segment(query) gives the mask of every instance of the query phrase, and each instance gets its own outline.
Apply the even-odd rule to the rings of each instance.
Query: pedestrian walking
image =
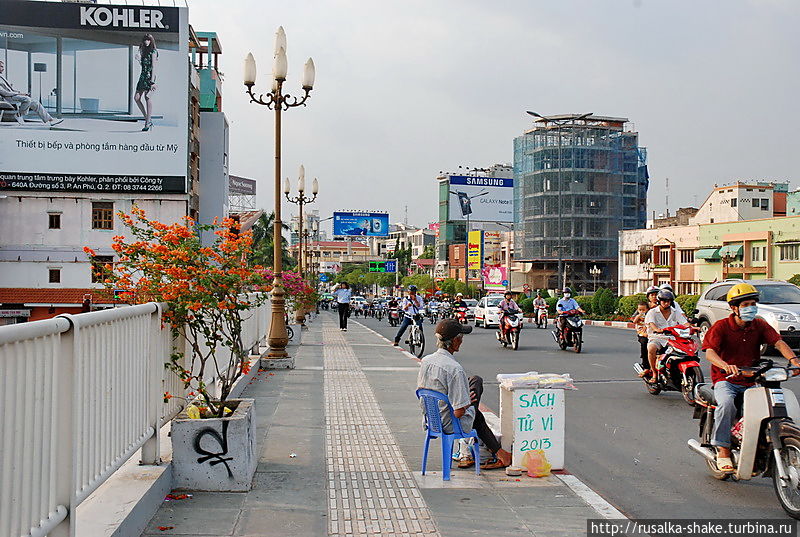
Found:
[[[347,319],[349,315],[352,292],[349,286],[346,282],[342,282],[339,288],[334,291],[334,294],[336,298],[340,325],[340,330],[347,331]]]

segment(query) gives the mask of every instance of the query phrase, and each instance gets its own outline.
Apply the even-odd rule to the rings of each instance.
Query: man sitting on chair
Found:
[[[511,454],[503,449],[478,408],[483,390],[482,378],[474,375],[468,379],[464,368],[455,359],[453,355],[460,349],[464,334],[469,334],[472,330],[471,326],[461,324],[457,319],[445,319],[438,323],[435,330],[438,350],[422,359],[418,376],[418,388],[430,389],[446,394],[463,429],[466,434],[474,428],[478,436],[493,454],[493,458],[481,465],[481,469],[503,468],[511,464]],[[453,429],[448,409],[442,406],[441,411],[442,425],[446,433],[452,433]],[[468,468],[474,465],[474,461],[470,455],[460,458],[458,468]]]
[[[57,119],[52,117],[47,111],[43,105],[33,99],[27,94],[15,90],[9,81],[5,78],[4,73],[5,66],[4,62],[0,60],[0,97],[11,104],[17,106],[18,112],[16,116],[17,122],[21,125],[25,124],[24,117],[30,109],[37,114],[43,123],[53,126],[61,123],[64,119]]]

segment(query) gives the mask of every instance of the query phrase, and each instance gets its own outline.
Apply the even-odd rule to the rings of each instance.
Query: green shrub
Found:
[[[620,315],[629,318],[633,316],[636,311],[638,303],[641,301],[646,301],[646,296],[641,293],[635,295],[620,297],[618,304],[618,308]]]
[[[547,289],[540,289],[539,292],[540,290],[541,297],[545,299],[550,298],[550,295]],[[535,299],[536,290],[533,290],[533,296]]]
[[[527,298],[520,301],[519,305],[522,311],[527,314],[534,313],[535,307],[534,309],[533,300],[535,300],[531,298]]]
[[[680,306],[688,317],[692,316],[693,312],[696,308],[699,297],[699,295],[679,295],[676,297],[676,301]]]
[[[545,299],[548,306],[548,310],[549,314],[554,315],[555,315],[556,311],[556,305],[558,301],[558,298],[554,297],[549,297]]]
[[[593,303],[594,295],[586,295],[584,296],[576,296],[575,299],[578,303],[581,308],[585,311],[587,315],[591,315],[594,311],[593,307]]]
[[[787,281],[797,286],[800,286],[800,274],[796,274],[787,280]]]
[[[592,304],[592,313],[598,315],[607,315],[613,313],[617,305],[617,298],[612,291],[601,287],[597,291],[593,297]]]

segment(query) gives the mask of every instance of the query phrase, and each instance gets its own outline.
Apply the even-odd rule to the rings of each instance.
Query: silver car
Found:
[[[727,293],[736,284],[745,282],[753,285],[760,293],[758,316],[765,320],[777,331],[790,347],[797,348],[800,344],[800,288],[788,282],[773,280],[738,280],[730,279],[710,285],[701,295],[697,304],[698,312],[695,316],[700,320],[701,340],[712,324],[731,315],[731,310],[726,300]],[[766,352],[766,345],[761,349]]]

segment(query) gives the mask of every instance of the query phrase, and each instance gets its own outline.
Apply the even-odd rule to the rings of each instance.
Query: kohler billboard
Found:
[[[0,191],[48,191],[140,193],[186,193],[188,142],[188,15],[187,8],[18,1],[6,1],[0,9]]]

